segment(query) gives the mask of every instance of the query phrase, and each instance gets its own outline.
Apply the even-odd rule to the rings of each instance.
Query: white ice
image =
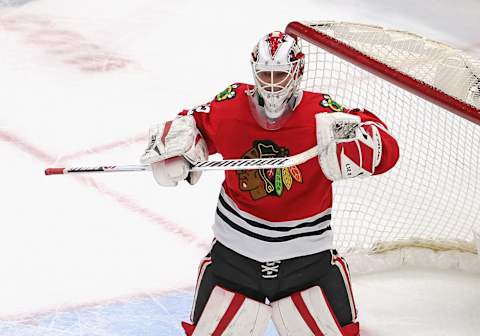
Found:
[[[0,268],[0,319],[5,321],[82,306],[101,304],[119,299],[193,288],[195,281],[197,264],[207,250],[211,235],[210,230],[222,173],[207,173],[196,187],[184,185],[174,189],[158,188],[149,174],[108,174],[76,178],[64,176],[44,177],[43,170],[49,166],[135,163],[144,148],[142,138],[150,125],[172,117],[182,109],[206,102],[231,82],[250,82],[249,52],[259,35],[275,29],[282,29],[293,20],[336,20],[362,22],[412,31],[460,48],[480,58],[480,3],[475,0],[428,0],[420,2],[412,0],[329,1],[311,0],[282,1],[278,0],[249,1],[139,0],[36,0],[22,6],[5,6],[10,1],[0,0]],[[353,278],[364,335],[480,335],[480,277],[461,273],[409,269]],[[115,71],[84,71],[78,63],[91,55],[104,57],[126,66]],[[119,142],[110,149],[95,151],[98,147]]]

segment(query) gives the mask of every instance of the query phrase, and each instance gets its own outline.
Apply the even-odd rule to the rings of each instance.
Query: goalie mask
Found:
[[[303,74],[304,62],[304,56],[294,38],[279,31],[275,31],[261,38],[253,50],[251,62],[255,85],[255,89],[251,92],[250,99],[252,113],[259,124],[264,128],[270,130],[275,130],[282,126],[298,103],[300,94],[299,85]]]

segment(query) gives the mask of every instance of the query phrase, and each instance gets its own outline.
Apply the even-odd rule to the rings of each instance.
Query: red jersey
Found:
[[[332,248],[333,236],[331,225],[332,182],[326,178],[322,172],[318,159],[314,158],[302,164],[290,168],[235,171],[225,171],[225,178],[219,198],[215,221],[213,228],[216,239],[236,252],[261,262],[286,259],[315,253]],[[384,130],[387,126],[369,111],[349,110],[334,102],[328,95],[304,91],[297,106],[282,128],[273,131],[263,129],[256,121],[251,112],[247,91],[254,88],[246,84],[233,84],[216,96],[212,102],[181,113],[193,114],[198,128],[206,140],[210,154],[219,153],[226,159],[282,157],[298,154],[316,145],[316,131],[315,114],[342,111],[360,116],[361,120],[379,123],[383,149],[381,161],[374,174],[385,172],[393,166],[398,158],[398,147],[394,138]]]

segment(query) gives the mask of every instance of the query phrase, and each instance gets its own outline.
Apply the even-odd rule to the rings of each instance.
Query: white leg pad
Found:
[[[336,319],[321,288],[316,286],[303,291],[295,293],[290,296],[272,303],[272,318],[275,325],[280,336],[342,336],[341,328]]]
[[[213,290],[192,335],[193,336],[232,336],[236,335],[255,336],[261,336],[264,334],[271,316],[271,307],[267,305],[248,298],[241,294],[235,293],[216,286]]]

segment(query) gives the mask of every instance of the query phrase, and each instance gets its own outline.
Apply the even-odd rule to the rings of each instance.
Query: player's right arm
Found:
[[[202,135],[197,127],[193,116],[179,116],[173,120],[152,126],[149,131],[148,147],[140,159],[141,164],[150,164],[152,169],[153,175],[157,183],[162,186],[176,186],[179,181],[186,180],[191,184],[195,184],[200,177],[200,172],[190,172],[190,166],[199,161],[206,160],[208,156],[207,145]]]
[[[185,110],[178,114],[175,119],[152,126],[149,131],[147,148],[139,161],[144,164],[151,164],[153,175],[157,183],[162,186],[176,186],[179,181],[185,180],[193,185],[199,180],[202,172],[190,172],[190,166],[200,161],[207,160],[208,155],[216,153],[215,142],[215,123],[210,113],[214,101],[210,103],[198,106],[190,110]]]

